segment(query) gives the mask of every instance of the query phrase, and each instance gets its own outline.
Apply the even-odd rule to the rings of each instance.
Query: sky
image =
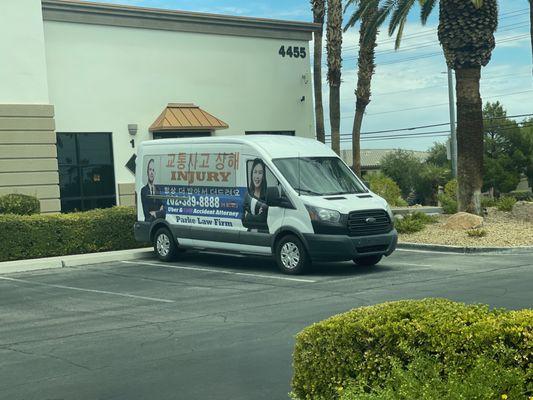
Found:
[[[442,142],[446,140],[445,126],[386,134],[365,134],[370,132],[445,123],[450,122],[447,69],[437,37],[438,11],[436,6],[426,26],[422,26],[419,20],[419,10],[415,7],[408,19],[400,49],[395,52],[393,39],[389,38],[385,29],[380,32],[376,52],[376,72],[372,81],[372,96],[364,117],[362,129],[362,148],[401,148],[419,150],[428,149],[435,142]],[[499,25],[495,35],[496,46],[489,64],[482,69],[481,94],[484,103],[488,101],[502,103],[509,116],[533,113],[533,82],[529,25],[529,5],[527,0],[499,0]],[[147,7],[299,21],[312,22],[312,14],[309,0],[272,0],[266,1],[244,0],[107,0],[101,2]],[[357,76],[358,26],[345,32],[343,39],[343,62],[341,96],[341,148],[352,148],[350,139],[355,106],[354,90]],[[323,96],[326,132],[329,133],[329,91],[325,76],[327,69],[324,56],[323,73]],[[425,136],[409,137],[389,139],[390,135],[401,135],[407,132],[431,132]],[[388,137],[380,140],[375,138],[384,135]],[[523,116],[516,119],[521,122]]]

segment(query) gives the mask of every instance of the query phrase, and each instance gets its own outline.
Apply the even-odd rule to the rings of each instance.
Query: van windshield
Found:
[[[359,181],[349,169],[339,158],[333,157],[304,157],[302,158],[293,158],[273,159],[274,164],[295,190],[301,194],[321,196],[327,195],[357,193],[363,193],[368,191]]]

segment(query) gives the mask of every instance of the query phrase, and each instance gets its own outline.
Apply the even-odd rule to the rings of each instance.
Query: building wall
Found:
[[[40,200],[42,212],[55,212],[60,211],[58,177],[58,168],[56,156],[56,138],[54,130],[54,109],[49,103],[41,5],[41,0],[1,0],[0,6],[0,195],[15,193],[34,195]]]
[[[229,124],[230,128],[216,134],[242,135],[245,131],[294,130],[298,136],[314,137],[312,95],[312,81],[310,73],[309,44],[304,40],[273,39],[145,29],[51,21],[45,21],[44,26],[50,100],[55,107],[57,132],[112,132],[117,187],[121,189],[132,185],[120,186],[134,181],[134,177],[124,166],[135,150],[129,142],[134,137],[136,146],[140,141],[151,139],[148,128],[168,103],[191,102]],[[282,58],[278,53],[280,45],[305,47],[307,58]],[[128,133],[127,124],[138,124],[138,134],[133,137]]]
[[[1,0],[0,5],[0,53],[1,57],[0,68],[0,103],[7,104],[49,104],[48,95],[44,43],[42,12],[40,0]]]

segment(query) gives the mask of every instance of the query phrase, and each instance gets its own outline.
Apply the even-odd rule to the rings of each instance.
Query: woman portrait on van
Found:
[[[261,159],[256,158],[249,169],[248,184],[248,192],[244,202],[243,225],[244,226],[250,229],[268,230],[267,222],[268,206],[266,202],[267,183],[266,180],[266,168],[264,163]]]

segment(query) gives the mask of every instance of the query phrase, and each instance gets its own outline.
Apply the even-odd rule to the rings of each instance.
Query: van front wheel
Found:
[[[301,241],[295,235],[286,235],[276,244],[276,252],[275,254],[279,269],[286,274],[301,274],[308,268],[309,262],[307,253]]]
[[[166,228],[159,228],[154,236],[153,245],[158,258],[163,261],[172,261],[176,256],[177,251],[177,247],[170,231]]]

